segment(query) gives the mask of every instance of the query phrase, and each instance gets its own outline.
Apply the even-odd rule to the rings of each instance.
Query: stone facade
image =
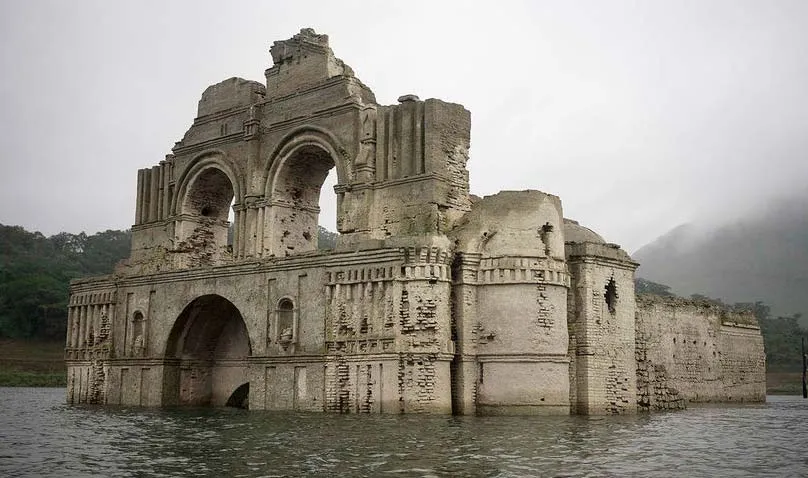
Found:
[[[677,298],[641,295],[637,297],[636,345],[639,403],[640,407],[653,409],[682,408],[685,402],[723,402],[727,401],[758,402],[765,400],[765,357],[762,337],[755,317],[749,312],[742,313],[729,311],[713,304]]]
[[[376,413],[584,414],[629,413],[649,407],[649,390],[678,390],[685,395],[696,389],[680,384],[674,345],[657,346],[675,331],[663,323],[678,306],[636,306],[633,278],[637,265],[622,249],[563,216],[560,198],[537,191],[507,191],[480,199],[468,193],[470,113],[460,105],[405,94],[392,106],[377,105],[373,94],[329,48],[327,37],[306,28],[290,39],[273,43],[265,84],[232,77],[204,91],[192,126],[163,162],[139,171],[131,256],[112,275],[72,282],[66,352],[69,402],[161,406],[243,406],[259,409]],[[762,352],[757,329],[722,325],[712,346],[725,352],[721,380],[744,381],[747,373],[760,373]],[[320,189],[330,169],[335,168],[339,241],[334,251],[317,250]],[[709,399],[755,399],[758,379],[709,393]],[[710,321],[693,316],[687,326],[713,330]],[[233,234],[229,236],[229,211],[233,212]],[[665,368],[665,378],[650,368]]]

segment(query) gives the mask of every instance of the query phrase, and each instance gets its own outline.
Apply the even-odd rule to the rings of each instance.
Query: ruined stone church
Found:
[[[131,255],[111,275],[72,282],[67,336],[68,402],[155,406],[240,406],[252,409],[382,413],[531,414],[597,414],[680,407],[683,401],[762,400],[765,394],[763,344],[754,318],[683,301],[635,297],[634,272],[638,265],[623,249],[564,216],[560,198],[538,191],[506,191],[479,199],[468,192],[470,113],[462,105],[404,94],[395,105],[378,105],[373,94],[329,48],[328,37],[305,28],[290,39],[273,43],[265,84],[233,77],[204,90],[193,125],[160,164],[139,171]],[[333,250],[318,250],[318,207],[323,181],[335,167],[338,243]]]

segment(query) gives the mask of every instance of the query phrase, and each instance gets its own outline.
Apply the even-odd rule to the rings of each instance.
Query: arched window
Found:
[[[143,356],[145,349],[145,324],[144,315],[139,311],[135,311],[132,317],[132,351],[132,355],[137,356]]]
[[[296,321],[294,304],[292,300],[288,298],[283,298],[278,303],[276,312],[277,320],[277,339],[280,344],[285,346],[295,342],[296,340]]]
[[[234,240],[229,225],[235,199],[234,187],[228,175],[218,167],[208,166],[194,175],[190,182],[181,207],[182,223],[176,227],[178,239],[184,243],[180,248],[188,250],[187,265],[191,267],[214,265],[229,258]]]
[[[307,145],[296,150],[282,162],[274,180],[271,200],[273,205],[274,228],[272,250],[275,255],[280,257],[318,250],[319,229],[320,199],[321,190],[330,170],[335,166],[334,160],[327,151],[317,146]]]

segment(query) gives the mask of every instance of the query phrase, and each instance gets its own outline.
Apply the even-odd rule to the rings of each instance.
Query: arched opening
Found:
[[[235,196],[231,201],[228,209],[228,213],[227,222],[228,220],[227,239],[226,243],[227,245],[227,250],[230,254],[233,252],[235,233],[235,212],[234,208],[235,202]]]
[[[232,238],[229,226],[232,219],[232,206],[235,198],[233,186],[227,174],[215,167],[207,167],[197,174],[192,180],[182,204],[181,212],[183,219],[180,234],[181,240],[180,249],[188,253],[188,266],[192,267],[216,264],[230,249]]]
[[[290,344],[296,342],[296,330],[295,309],[293,301],[288,298],[284,298],[279,301],[276,312],[277,320],[277,341],[281,346],[286,347]]]
[[[329,171],[335,166],[334,161],[325,149],[312,145],[301,146],[285,160],[276,176],[272,193],[272,200],[275,211],[274,226],[274,250],[276,255],[287,256],[317,250],[319,233],[320,197],[322,188]]]
[[[228,399],[226,403],[226,407],[231,407],[245,409],[249,409],[249,381],[239,386],[231,395]]]
[[[339,235],[337,227],[337,199],[336,194],[333,194],[335,187],[338,183],[336,168],[332,168],[329,172],[323,184],[319,202],[320,211],[319,215],[318,232],[318,249],[323,250],[335,250],[337,238]]]
[[[222,406],[226,404],[234,389],[247,381],[247,367],[246,358],[251,355],[251,346],[247,329],[241,314],[231,302],[219,295],[204,295],[187,305],[176,321],[169,335],[166,356],[177,360],[176,370],[166,371],[165,392],[167,397],[173,397],[176,404],[199,406]]]
[[[143,356],[145,351],[145,324],[144,315],[139,311],[134,311],[132,318],[132,340],[131,355],[138,357]]]

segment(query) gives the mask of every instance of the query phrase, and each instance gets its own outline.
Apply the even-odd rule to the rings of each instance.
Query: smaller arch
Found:
[[[330,170],[336,165],[331,153],[315,142],[301,142],[292,147],[286,156],[279,158],[272,171],[272,178],[267,198],[271,207],[270,211],[271,222],[267,229],[270,236],[270,249],[277,256],[287,256],[318,250],[318,232],[321,190]]]
[[[139,310],[135,310],[132,315],[131,319],[132,323],[132,335],[131,354],[137,357],[144,356],[146,345],[145,315]]]
[[[196,158],[192,166],[180,176],[178,192],[173,199],[173,212],[178,219],[174,229],[177,248],[188,253],[177,257],[178,265],[194,267],[213,265],[229,259],[235,245],[230,239],[229,219],[231,211],[239,200],[241,192],[240,175],[235,174],[220,152],[212,151]]]
[[[176,215],[181,213],[180,208],[188,192],[188,188],[202,171],[209,168],[216,168],[222,171],[229,179],[232,187],[236,204],[243,202],[244,192],[243,175],[236,165],[232,165],[227,161],[225,152],[221,150],[216,149],[205,151],[197,155],[190,161],[189,166],[177,179],[177,189],[171,201],[171,214]]]
[[[275,181],[279,171],[283,168],[284,163],[290,158],[294,157],[296,151],[304,147],[317,147],[329,155],[334,163],[337,171],[338,183],[343,184],[349,181],[349,168],[346,150],[335,136],[327,130],[313,125],[304,125],[294,129],[284,136],[270,155],[265,170],[265,197],[270,198],[275,187]]]
[[[183,214],[195,214],[211,220],[227,221],[231,201],[234,197],[234,191],[231,180],[221,169],[213,167],[203,169],[197,173],[189,184],[189,188],[180,207]]]

